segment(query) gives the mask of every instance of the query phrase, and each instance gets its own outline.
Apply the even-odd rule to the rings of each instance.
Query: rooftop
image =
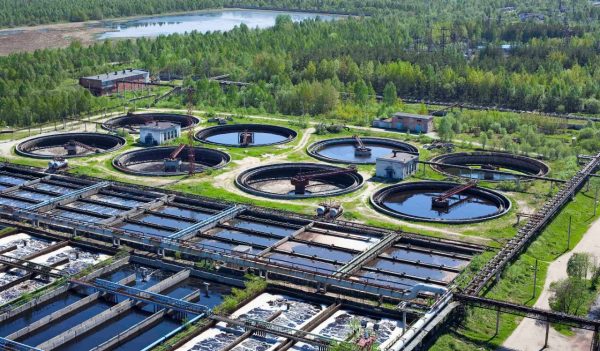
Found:
[[[179,126],[179,124],[170,122],[160,121],[151,121],[153,122],[149,122],[144,125],[140,127],[140,129],[144,129],[161,130],[173,128]]]
[[[85,77],[83,77],[84,79],[105,81],[123,79],[128,78],[133,76],[144,75],[148,74],[149,72],[143,70],[135,69],[126,69],[124,70],[116,71],[104,74],[97,75]]]
[[[419,119],[424,119],[429,120],[434,118],[434,116],[430,115],[422,115],[409,113],[403,112],[397,112],[392,115],[395,117],[405,117]]]
[[[416,155],[411,154],[403,152],[396,152],[380,157],[378,157],[377,160],[386,160],[395,161],[399,162],[406,163],[413,160],[418,158],[418,156]]]

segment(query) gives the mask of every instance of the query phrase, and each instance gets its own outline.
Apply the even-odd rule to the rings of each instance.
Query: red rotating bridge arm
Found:
[[[435,200],[439,202],[444,201],[455,195],[474,187],[477,185],[477,180],[472,180],[465,184],[459,185],[448,190],[436,197]]]
[[[75,140],[70,140],[63,146],[66,147],[74,145],[85,149],[89,151],[97,151],[98,149]]]
[[[299,173],[291,178],[292,182],[297,181],[306,181],[313,180],[317,178],[328,177],[337,175],[342,174],[355,173],[357,172],[356,167],[352,166],[344,169],[334,170],[323,170],[305,173]]]
[[[361,149],[366,148],[362,141],[358,135],[355,135],[353,136],[356,141],[358,145],[358,149],[359,148]]]
[[[173,160],[177,158],[177,157],[184,149],[186,145],[185,144],[181,144],[169,155],[169,159]]]
[[[306,173],[299,173],[290,179],[291,184],[295,186],[295,194],[305,194],[309,181],[319,178],[330,177],[342,174],[355,173],[357,172],[356,167],[352,166],[345,169],[333,170],[324,170]]]

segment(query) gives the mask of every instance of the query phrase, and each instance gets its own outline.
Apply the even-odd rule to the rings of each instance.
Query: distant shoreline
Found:
[[[208,9],[134,16],[111,18],[81,22],[67,22],[0,29],[0,56],[21,52],[32,52],[38,49],[63,48],[74,42],[79,42],[83,45],[89,45],[102,40],[97,38],[104,33],[114,31],[107,24],[121,23],[148,18],[198,14],[223,11],[259,11],[268,12],[307,13],[347,17],[353,15],[331,12],[319,11],[297,10],[251,7],[224,7]],[[138,37],[130,37],[128,38],[116,38],[107,40],[124,40]]]

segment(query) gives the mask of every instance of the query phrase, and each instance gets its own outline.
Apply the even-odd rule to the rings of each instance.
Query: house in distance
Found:
[[[115,92],[129,90],[136,90],[144,87],[143,83],[149,83],[150,79],[150,75],[148,71],[136,69],[126,69],[98,75],[79,78],[79,84],[90,91],[94,95],[99,96],[111,94]]]
[[[389,118],[376,119],[372,122],[373,127],[403,131],[408,131],[412,133],[427,133],[433,131],[434,128],[433,123],[433,115],[421,115],[402,112],[396,112]]]

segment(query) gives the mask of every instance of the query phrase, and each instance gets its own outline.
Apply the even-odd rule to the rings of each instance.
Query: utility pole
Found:
[[[536,257],[534,270],[533,287],[533,293],[532,298],[535,298],[537,285],[537,280],[538,264],[538,260]]]
[[[447,32],[450,30],[446,27],[443,27],[439,30],[441,30],[441,43],[442,51],[445,51],[446,45]]]
[[[568,233],[567,244],[566,250],[567,252],[570,248],[571,232],[572,219],[572,216],[569,217]]]
[[[599,189],[597,185],[595,193],[594,210],[594,215],[595,217],[597,213],[598,201],[598,193]]]

